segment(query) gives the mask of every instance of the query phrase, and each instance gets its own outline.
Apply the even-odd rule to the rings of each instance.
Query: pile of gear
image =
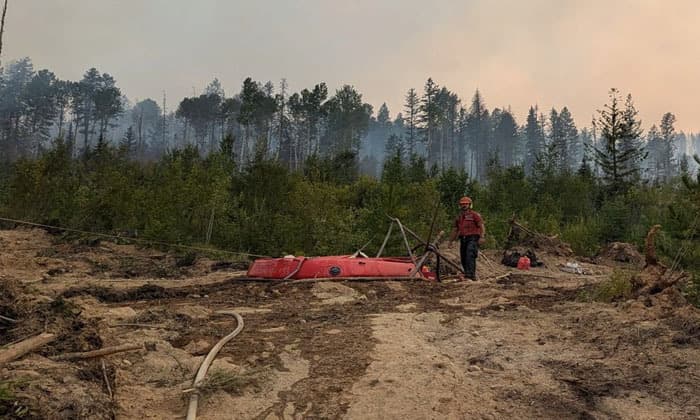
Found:
[[[518,223],[515,219],[511,219],[509,233],[506,242],[506,249],[512,249],[516,246],[520,246],[545,252],[549,254],[565,257],[572,257],[574,253],[570,245],[564,242],[556,236],[548,236],[534,231]]]
[[[543,262],[538,260],[537,255],[530,249],[516,248],[514,249],[510,249],[504,250],[503,256],[501,260],[501,264],[514,268],[525,269],[532,267],[539,267],[544,266]]]

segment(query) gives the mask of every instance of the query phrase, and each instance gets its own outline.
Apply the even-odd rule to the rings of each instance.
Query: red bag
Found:
[[[530,259],[526,256],[521,256],[518,261],[517,268],[520,270],[529,270],[531,263]]]

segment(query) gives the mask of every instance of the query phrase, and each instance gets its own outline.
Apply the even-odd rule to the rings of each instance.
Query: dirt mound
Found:
[[[560,240],[557,235],[553,236],[549,236],[533,231],[512,219],[510,230],[506,242],[506,249],[510,249],[516,246],[535,249],[553,255],[568,257],[573,256],[574,252],[569,244]]]
[[[17,321],[0,336],[0,345],[27,338],[45,331],[57,334],[58,338],[54,341],[40,350],[40,354],[50,356],[66,352],[76,352],[94,350],[102,346],[102,340],[98,332],[97,323],[93,320],[86,319],[81,316],[81,309],[76,305],[62,298],[30,302],[26,295],[20,298],[23,303],[16,307],[18,311]]]
[[[611,261],[629,263],[637,265],[643,264],[644,260],[644,256],[638,251],[634,245],[628,243],[618,242],[611,242],[599,253],[599,257],[607,259]]]

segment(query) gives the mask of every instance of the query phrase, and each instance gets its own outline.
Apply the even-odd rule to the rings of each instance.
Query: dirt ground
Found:
[[[513,418],[654,419],[700,418],[700,311],[685,304],[678,294],[667,293],[641,299],[609,303],[589,302],[582,298],[597,284],[609,279],[613,266],[578,262],[587,275],[558,271],[561,257],[540,255],[547,266],[522,273],[496,265],[496,251],[479,261],[478,282],[433,283],[417,281],[269,283],[245,281],[243,267],[199,258],[194,260],[156,251],[102,241],[83,244],[59,243],[40,229],[0,231],[0,314],[20,321],[15,324],[0,321],[0,347],[44,331],[56,333],[59,339],[27,356],[0,367],[0,418],[166,419],[185,418],[188,394],[198,365],[213,345],[237,326],[234,318],[216,311],[236,309],[246,321],[243,332],[223,348],[207,375],[212,378],[200,391],[199,419],[490,419]],[[142,349],[85,361],[61,362],[52,360],[56,355],[128,343],[144,344]]]

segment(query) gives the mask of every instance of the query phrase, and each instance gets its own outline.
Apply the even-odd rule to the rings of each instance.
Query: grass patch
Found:
[[[699,308],[700,308],[700,271],[693,270],[690,271],[691,277],[687,282],[683,290],[683,294],[690,303]]]
[[[263,378],[263,371],[260,369],[241,374],[233,373],[229,371],[219,370],[209,373],[202,383],[196,388],[202,397],[206,397],[218,391],[223,391],[235,395],[242,395],[244,390],[249,387],[259,388],[261,382]]]
[[[192,266],[196,263],[197,257],[197,253],[193,252],[186,252],[184,255],[176,257],[176,266],[179,268],[188,267]]]
[[[5,402],[9,401],[13,401],[15,397],[14,394],[13,388],[13,384],[9,382],[4,382],[0,381],[0,401]]]
[[[590,302],[602,302],[609,303],[614,301],[625,300],[631,298],[632,286],[631,279],[635,271],[627,270],[615,270],[609,279],[598,284],[593,288],[579,293],[579,300]]]
[[[5,419],[21,419],[29,417],[29,408],[24,404],[19,401],[15,393],[15,389],[19,383],[10,381],[0,381],[0,418]]]

